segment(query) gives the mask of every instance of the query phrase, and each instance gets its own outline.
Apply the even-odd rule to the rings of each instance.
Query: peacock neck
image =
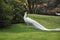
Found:
[[[27,16],[27,12],[25,12],[24,18],[28,17]]]

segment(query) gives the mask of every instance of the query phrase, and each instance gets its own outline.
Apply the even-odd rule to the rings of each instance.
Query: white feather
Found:
[[[37,28],[41,30],[50,31],[60,31],[60,28],[54,29],[48,29],[43,26],[36,21],[28,17],[27,16],[27,12],[25,12],[24,19],[25,22],[28,23],[32,24],[33,25]]]

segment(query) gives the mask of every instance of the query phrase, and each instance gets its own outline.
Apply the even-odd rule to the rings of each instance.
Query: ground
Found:
[[[20,23],[22,24],[14,24],[10,26],[9,27],[9,28],[4,29],[0,29],[0,40],[60,40],[60,32],[48,32],[39,30],[32,25],[31,24],[29,25],[28,23],[28,25],[24,23],[25,24]],[[60,26],[60,16],[53,16],[43,15],[29,14],[29,17],[37,21],[41,24],[47,28],[59,28]]]

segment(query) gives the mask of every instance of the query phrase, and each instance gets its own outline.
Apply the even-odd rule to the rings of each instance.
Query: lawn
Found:
[[[9,27],[9,28],[4,29],[0,29],[0,40],[60,40],[60,32],[48,32],[39,30],[32,25],[30,24],[31,25],[24,24],[20,23],[22,24],[14,24],[10,26]],[[53,16],[43,15],[29,14],[29,17],[37,21],[41,24],[47,28],[59,28],[60,26],[60,16]]]

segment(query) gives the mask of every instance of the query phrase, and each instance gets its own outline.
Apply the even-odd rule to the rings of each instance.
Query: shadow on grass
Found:
[[[15,33],[26,32],[30,32],[41,31],[35,28],[31,25],[21,24],[14,24],[8,27],[9,28],[0,29],[0,32],[10,32]]]
[[[16,33],[27,32],[46,32],[48,31],[43,31],[39,30],[33,26],[32,25],[20,24],[12,24],[14,25],[7,27],[9,28],[1,29],[0,28],[0,32],[4,32],[5,34],[5,32],[12,33]]]

